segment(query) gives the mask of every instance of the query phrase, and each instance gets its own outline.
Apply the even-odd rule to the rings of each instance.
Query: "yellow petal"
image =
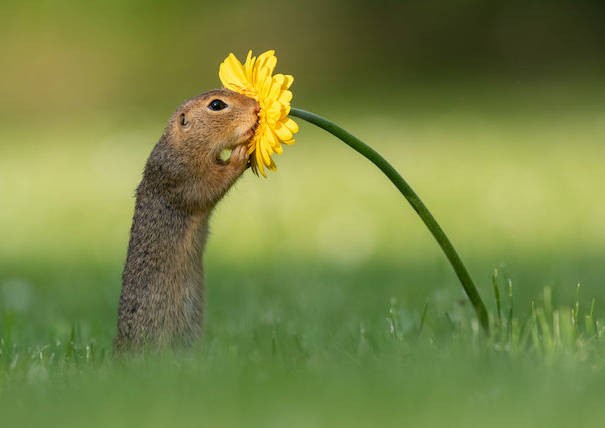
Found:
[[[274,148],[275,153],[279,155],[283,153],[283,149],[281,145],[282,144],[277,144]]]
[[[272,74],[277,63],[277,59],[274,54],[275,50],[270,50],[263,53],[258,57],[258,61],[261,65],[262,68],[266,71],[269,76]]]
[[[244,88],[248,86],[248,83],[244,69],[242,65],[232,52],[220,66],[219,71],[219,77],[224,86],[229,89],[234,90],[239,87]]]
[[[278,101],[283,105],[289,105],[291,100],[292,100],[293,95],[291,91],[287,90],[283,90],[279,96]]]
[[[298,124],[293,120],[290,118],[288,118],[284,123],[284,124],[293,134],[298,132],[299,128],[298,129]]]
[[[275,100],[277,100],[281,92],[281,83],[274,78],[269,87],[268,94],[266,95],[268,99]]]
[[[292,139],[293,135],[292,131],[288,128],[281,122],[278,122],[275,127],[275,133],[279,139],[279,140],[284,141]]]
[[[285,76],[282,74],[277,74],[273,76],[273,84],[277,86],[279,91],[281,91],[284,83],[285,81]]]
[[[259,173],[265,177],[266,177],[266,174],[264,170],[263,163],[261,156],[258,150],[255,153],[255,162],[253,166],[256,172]]]
[[[267,135],[265,135],[265,139],[261,145],[260,146],[259,150],[261,154],[262,158],[264,164],[268,165],[270,162],[270,157],[268,151],[268,147],[270,146],[270,142],[267,141]]]
[[[246,77],[249,82],[252,82],[252,72],[254,63],[256,59],[255,57],[252,57],[252,51],[250,50],[247,55],[246,61],[245,61],[244,65],[244,69]]]
[[[288,89],[292,84],[294,80],[293,76],[291,75],[285,75],[284,85],[283,87],[284,89]]]
[[[282,105],[278,102],[274,101],[270,105],[266,107],[266,111],[265,111],[267,118],[268,122],[274,124],[281,119]]]
[[[275,133],[273,129],[269,129],[267,133],[266,134],[266,141],[269,145],[271,147],[272,151],[276,151],[276,149],[280,144],[280,140]]]

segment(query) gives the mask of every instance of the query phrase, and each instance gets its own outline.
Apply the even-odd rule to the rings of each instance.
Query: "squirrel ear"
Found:
[[[180,113],[178,121],[179,121],[179,125],[183,128],[188,128],[190,124],[190,122],[185,113]]]

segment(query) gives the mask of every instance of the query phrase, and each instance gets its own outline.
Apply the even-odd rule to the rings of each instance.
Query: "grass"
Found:
[[[312,301],[320,306],[302,312],[298,302],[278,298],[279,303],[248,292],[218,308],[216,292],[211,298],[208,330],[200,350],[189,354],[149,355],[124,362],[111,360],[106,345],[76,323],[68,333],[49,343],[24,346],[14,341],[10,324],[5,317],[0,348],[3,387],[0,408],[5,421],[19,421],[20,426],[48,425],[67,426],[127,426],[134,423],[154,426],[199,424],[213,426],[332,426],[398,426],[404,422],[436,427],[445,423],[467,426],[550,426],[597,423],[603,415],[597,402],[603,379],[603,330],[593,313],[594,306],[578,300],[569,307],[553,307],[549,288],[528,313],[517,315],[508,297],[500,302],[503,311],[493,313],[492,337],[484,338],[468,307],[453,301],[439,309],[428,303],[422,312],[392,297],[378,312],[346,313],[330,302]]]
[[[250,176],[243,179],[215,211],[206,261],[208,283],[206,333],[198,349],[185,353],[165,353],[116,362],[111,355],[118,293],[133,200],[132,193],[144,161],[166,118],[118,125],[110,116],[87,127],[28,130],[3,129],[0,147],[0,186],[5,204],[0,213],[0,424],[6,426],[346,426],[598,426],[605,415],[600,404],[605,384],[603,325],[603,266],[605,201],[598,197],[605,173],[601,164],[605,128],[597,91],[578,108],[545,111],[539,101],[542,88],[521,112],[505,114],[475,94],[466,105],[412,111],[415,98],[386,115],[327,105],[318,109],[375,147],[402,172],[438,219],[467,264],[491,313],[492,336],[484,337],[453,273],[429,234],[390,184],[364,160],[312,127],[303,126],[297,142],[278,162],[279,172],[263,182]],[[522,98],[514,94],[502,98],[511,106]]]

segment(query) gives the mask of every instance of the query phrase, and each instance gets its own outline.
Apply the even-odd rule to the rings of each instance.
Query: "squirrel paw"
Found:
[[[249,156],[247,150],[247,146],[244,144],[236,146],[231,153],[229,160],[226,166],[230,167],[232,169],[242,172],[247,168],[248,164]]]

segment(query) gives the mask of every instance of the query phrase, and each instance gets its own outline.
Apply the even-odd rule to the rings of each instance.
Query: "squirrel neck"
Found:
[[[203,275],[202,256],[206,242],[210,211],[193,213],[174,206],[163,196],[164,192],[158,192],[144,180],[137,190],[137,197],[126,263],[123,274],[123,284],[122,301],[129,319],[133,321],[129,329],[133,337],[146,338],[157,343],[171,343],[175,337],[187,342],[201,333],[204,279]]]

